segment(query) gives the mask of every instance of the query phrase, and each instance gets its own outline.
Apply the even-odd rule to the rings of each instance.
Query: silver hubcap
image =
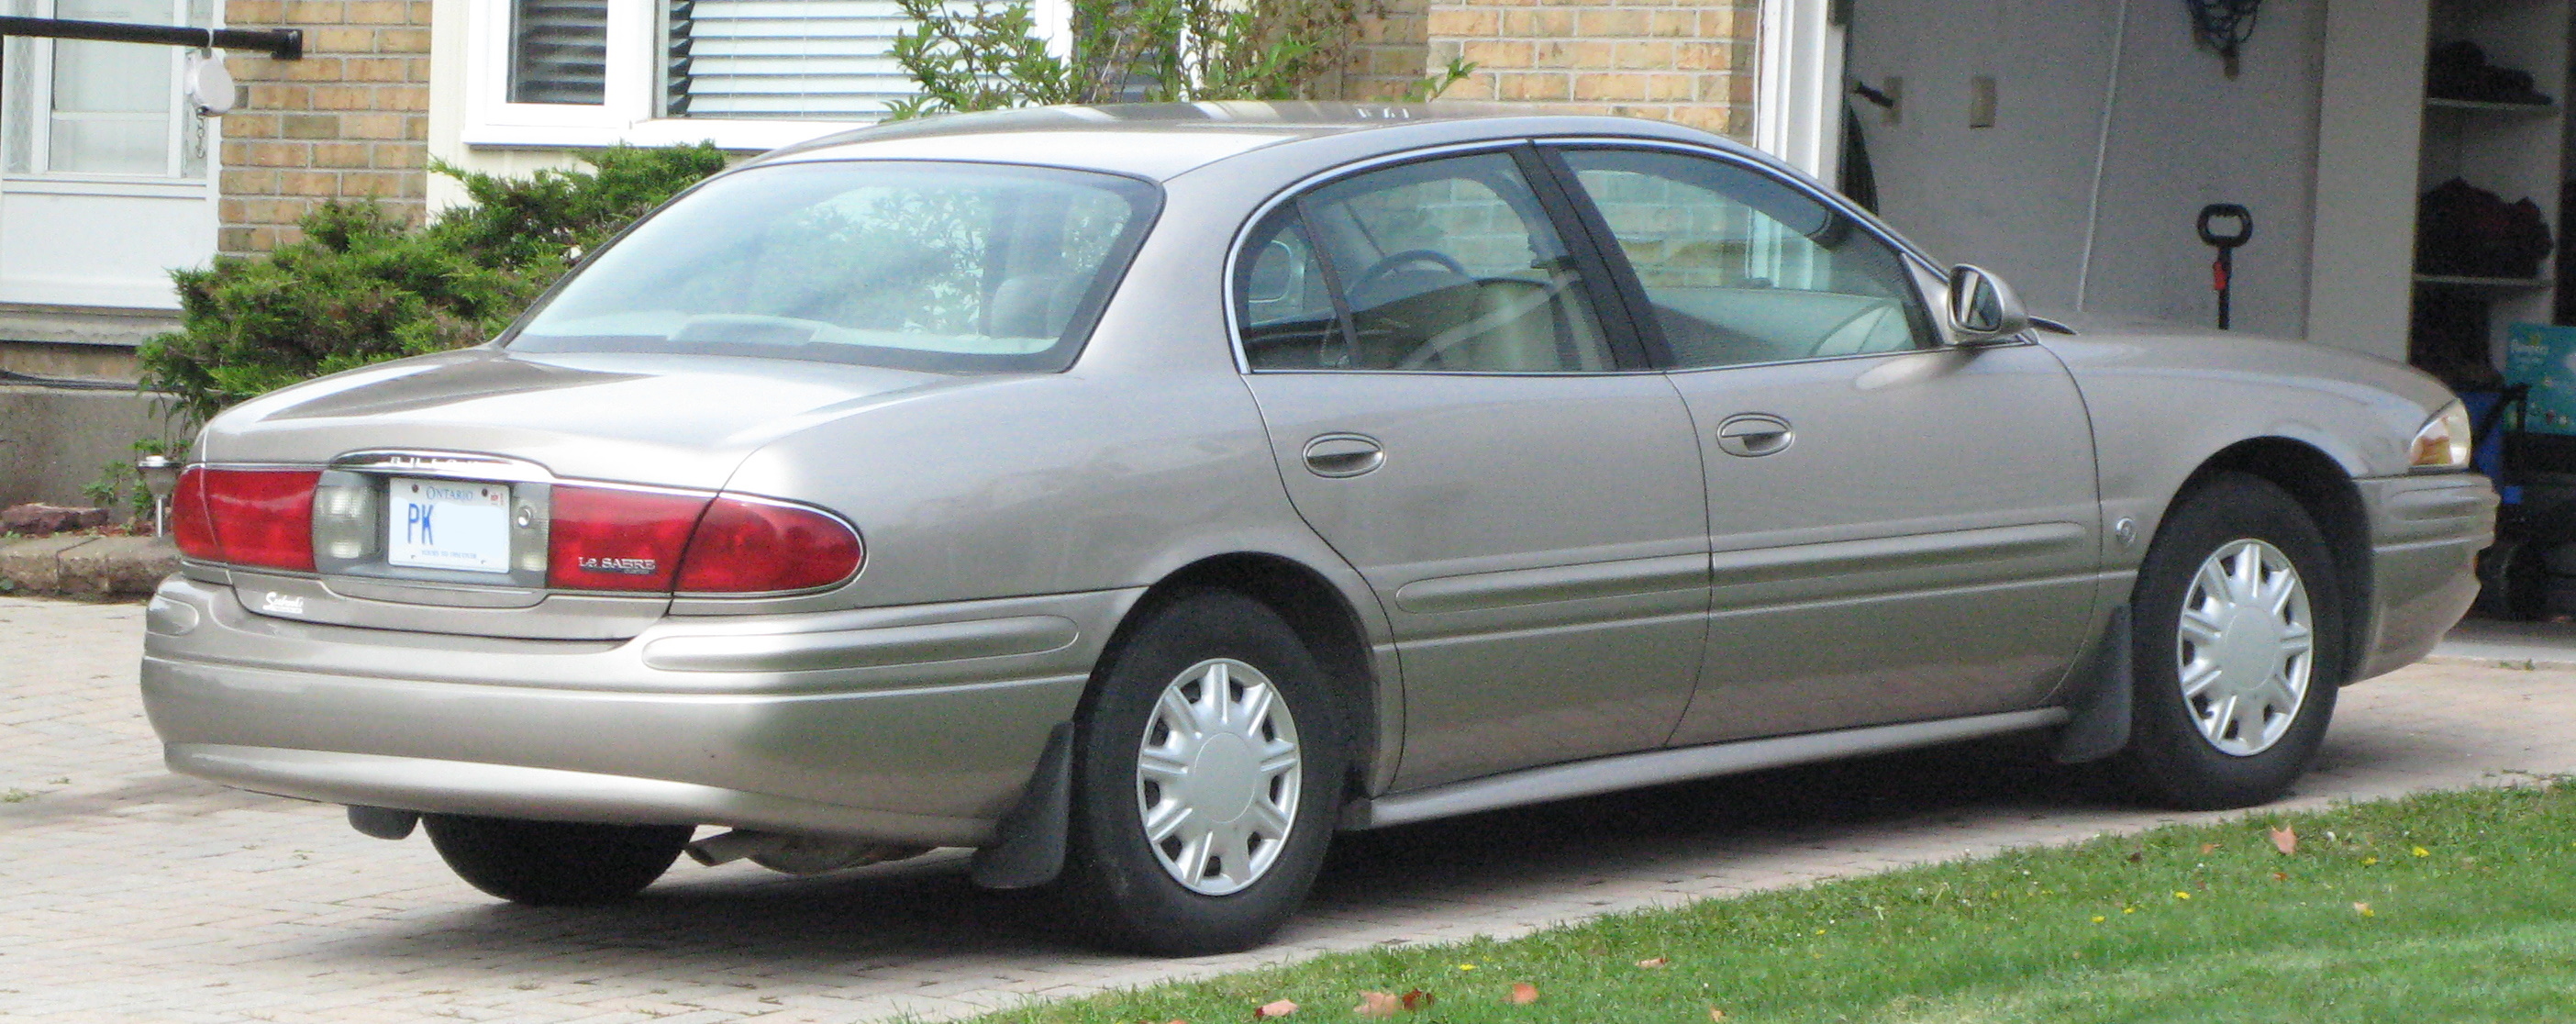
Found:
[[[2202,735],[2215,748],[2230,755],[2251,756],[2272,747],[2290,727],[2304,701],[2311,675],[2313,632],[2308,595],[2294,565],[2280,550],[2260,540],[2242,539],[2221,545],[2197,570],[2181,609],[2176,654],[2181,694]]]
[[[1191,666],[1169,684],[1154,708],[1138,753],[1137,800],[1145,836],[1165,870],[1184,887],[1205,895],[1226,895],[1252,885],[1272,866],[1293,826],[1299,800],[1301,759],[1293,717],[1267,676],[1244,662],[1219,657]]]

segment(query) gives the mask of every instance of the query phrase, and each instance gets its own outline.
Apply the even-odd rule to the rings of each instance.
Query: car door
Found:
[[[1617,239],[1614,271],[1649,346],[1668,360],[1704,453],[1712,551],[1712,622],[1698,690],[1673,742],[1687,744],[2034,707],[2063,679],[2091,621],[2100,523],[2089,421],[2070,375],[2051,353],[2026,339],[1970,347],[1947,344],[1921,295],[1940,282],[1870,225],[1763,167],[1702,151],[1569,145],[1552,150],[1595,231]]]
[[[1703,641],[1707,596],[1702,470],[1687,411],[1616,318],[1606,318],[1599,254],[1567,246],[1561,198],[1546,202],[1532,185],[1535,150],[1523,145],[1396,163],[1338,178],[1274,206],[1248,235],[1236,259],[1236,311],[1246,368],[1296,511],[1368,580],[1390,620],[1402,669],[1406,736],[1395,785],[1406,789],[1532,765],[1652,748],[1668,735],[1690,698]]]

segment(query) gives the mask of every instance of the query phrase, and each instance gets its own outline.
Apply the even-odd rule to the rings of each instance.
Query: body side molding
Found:
[[[1928,746],[2061,724],[2070,717],[2065,708],[2049,708],[1815,733],[1628,754],[1498,774],[1354,803],[1343,815],[1344,831],[1377,828],[1523,805],[1820,761]]]

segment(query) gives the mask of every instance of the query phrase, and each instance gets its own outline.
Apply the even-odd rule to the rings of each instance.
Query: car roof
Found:
[[[750,164],[861,159],[907,159],[1021,163],[1120,173],[1159,181],[1256,150],[1295,142],[1367,132],[1381,134],[1387,150],[1483,139],[1573,135],[1659,138],[1715,146],[1750,155],[1750,151],[1718,136],[1667,122],[1615,116],[1558,114],[1536,107],[1475,103],[1385,104],[1226,101],[1215,102],[1036,107],[905,120],[827,136],[756,157]]]

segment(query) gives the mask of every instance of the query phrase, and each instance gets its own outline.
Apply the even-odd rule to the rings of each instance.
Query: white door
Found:
[[[177,308],[168,270],[205,265],[217,249],[217,199],[210,150],[211,123],[194,115],[180,82],[189,50],[156,44],[10,38],[0,69],[0,201],[0,302],[138,308]],[[213,24],[212,0],[12,0],[10,14],[149,24]]]

